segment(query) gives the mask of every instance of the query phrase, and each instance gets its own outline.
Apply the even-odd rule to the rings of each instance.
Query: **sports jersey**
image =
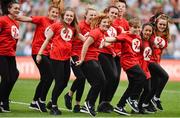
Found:
[[[88,49],[84,60],[86,61],[93,60],[98,60],[98,56],[99,52],[98,51],[101,44],[104,40],[103,37],[104,39],[104,33],[106,33],[101,30],[99,29],[101,28],[97,28],[92,30],[91,30],[89,34],[89,36],[93,38],[94,41],[93,44],[90,45]]]
[[[14,20],[7,16],[3,16],[1,17],[0,18],[0,55],[7,56],[15,56],[16,54],[16,48],[17,42],[19,38],[19,23],[15,20]]]
[[[125,71],[130,68],[136,65],[139,65],[140,53],[141,40],[139,36],[134,34],[124,33],[119,35],[118,34],[117,39],[120,43],[121,42],[122,49],[121,52],[121,64],[123,68]]]
[[[162,53],[163,49],[165,49],[167,47],[168,43],[168,41],[163,37],[158,36],[154,35],[153,37],[152,35],[151,42],[150,40],[153,50],[152,48],[153,51],[151,59],[152,62],[160,63]]]
[[[112,24],[115,28],[116,29],[118,34],[120,34],[122,30],[123,27],[123,30],[128,31],[129,29],[129,24],[127,20],[123,18],[120,19],[118,18],[114,20]],[[114,46],[114,50],[116,54],[120,56],[121,52],[121,43],[115,43]]]
[[[46,35],[45,33],[50,25],[55,22],[47,17],[43,16],[33,16],[32,19],[32,23],[36,24],[36,27],[34,37],[32,43],[32,54],[34,55],[38,54],[39,51],[42,45],[46,38],[45,35]],[[47,46],[43,52],[44,55],[48,56],[50,54],[51,42],[52,41],[50,41]]]
[[[82,41],[76,37],[75,40],[72,41],[72,56],[76,56],[74,55],[79,56],[80,56],[83,44],[83,41]],[[85,20],[82,21],[78,24],[81,34],[85,36],[87,38],[89,34],[91,27],[90,29],[90,25],[85,22]]]
[[[65,28],[64,25],[62,23],[58,22],[53,24],[50,27],[50,28],[53,32],[54,34],[51,40],[52,40],[52,45],[50,53],[50,58],[56,60],[60,60],[62,61],[70,59],[71,55],[72,45],[72,40],[74,37],[74,35],[75,29],[69,25],[68,24]]]
[[[114,51],[114,44],[112,44],[106,47],[104,47],[100,49],[99,50],[100,53],[112,54],[116,53]],[[116,37],[117,35],[117,30],[112,26],[107,30],[106,35],[109,37]]]
[[[150,60],[150,59],[152,55],[152,50],[150,46],[150,42],[146,40],[145,39],[142,43],[142,48],[141,46],[142,51],[141,49],[142,57],[142,59],[140,61],[141,67],[144,72],[145,72],[147,79],[149,79],[151,77],[150,72],[148,68],[148,67]]]

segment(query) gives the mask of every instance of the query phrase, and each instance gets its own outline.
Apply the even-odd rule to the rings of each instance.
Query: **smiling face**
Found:
[[[126,11],[126,4],[122,2],[117,2],[116,1],[115,6],[118,7],[119,11],[119,16],[122,17]]]
[[[106,31],[109,29],[110,25],[110,19],[109,18],[105,18],[101,20],[99,27],[101,30]]]
[[[8,9],[10,15],[14,16],[19,14],[20,10],[20,5],[16,3],[14,3],[10,5]]]
[[[134,25],[130,27],[130,32],[133,34],[139,35],[140,33],[140,23],[135,25]]]
[[[116,19],[118,16],[118,9],[114,7],[111,7],[109,10],[108,15],[112,21],[113,20]]]
[[[94,10],[88,10],[86,15],[85,18],[85,22],[88,24],[90,24],[93,18],[97,16],[97,12]]]
[[[50,9],[48,13],[48,17],[52,20],[56,20],[59,15],[59,11],[58,8],[53,7],[51,8]]]
[[[70,25],[73,21],[74,19],[74,12],[72,11],[68,11],[68,9],[65,13],[63,18],[64,22]]]
[[[166,30],[168,23],[168,21],[164,19],[158,19],[157,24],[157,28],[159,32],[164,32]]]
[[[151,36],[153,32],[153,30],[152,26],[148,25],[144,26],[144,28],[142,30],[142,32],[143,38],[147,40],[150,39]]]

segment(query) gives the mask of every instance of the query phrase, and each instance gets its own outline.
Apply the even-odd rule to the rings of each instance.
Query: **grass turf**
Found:
[[[0,117],[55,117],[47,113],[40,113],[39,111],[35,111],[28,108],[29,107],[28,105],[32,100],[34,93],[36,87],[39,81],[35,80],[18,80],[13,90],[10,98],[11,100],[17,102],[21,102],[19,103],[10,103],[11,113],[0,113]],[[133,114],[130,116],[134,117],[180,117],[180,101],[179,103],[180,97],[180,82],[168,82],[168,83],[161,97],[162,103],[164,110],[163,112],[158,112],[154,114],[145,114],[147,115]],[[88,114],[78,113],[74,113],[66,109],[64,103],[64,96],[67,92],[71,86],[72,82],[73,81],[70,81],[67,88],[64,91],[59,98],[58,104],[60,108],[62,111],[62,115],[58,117],[90,117],[90,115]],[[127,86],[127,82],[125,81],[121,81],[119,85],[118,89],[113,99],[112,104],[113,105],[115,106],[119,100]],[[103,113],[98,113],[97,117],[126,117],[115,113],[109,113],[111,114]],[[81,103],[82,105],[84,102],[84,100],[86,96],[89,89],[89,84],[86,84],[85,90],[83,96]],[[47,102],[50,98],[52,89],[48,93]],[[130,108],[126,104],[126,108],[128,112],[131,112]],[[75,100],[75,95],[73,101],[74,104]]]

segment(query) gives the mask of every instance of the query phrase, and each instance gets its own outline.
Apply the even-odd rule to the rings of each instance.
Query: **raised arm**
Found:
[[[17,15],[15,18],[16,20],[24,22],[32,22],[32,18],[27,16],[23,16]]]
[[[41,55],[42,55],[44,50],[52,37],[54,34],[52,30],[50,29],[45,33],[47,33],[46,38],[40,49],[36,58],[37,63],[40,63],[41,59]]]
[[[81,65],[83,62],[85,58],[87,51],[89,47],[94,41],[94,40],[92,37],[88,37],[86,41],[84,42],[81,52],[81,56],[80,60],[76,62],[76,65]]]

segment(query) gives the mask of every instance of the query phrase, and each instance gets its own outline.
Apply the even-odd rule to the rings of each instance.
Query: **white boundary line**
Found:
[[[15,104],[24,105],[29,106],[31,104],[28,103],[15,101],[10,101],[10,103]],[[59,108],[60,110],[72,112],[72,110],[69,110],[65,108],[60,107],[62,108]]]

